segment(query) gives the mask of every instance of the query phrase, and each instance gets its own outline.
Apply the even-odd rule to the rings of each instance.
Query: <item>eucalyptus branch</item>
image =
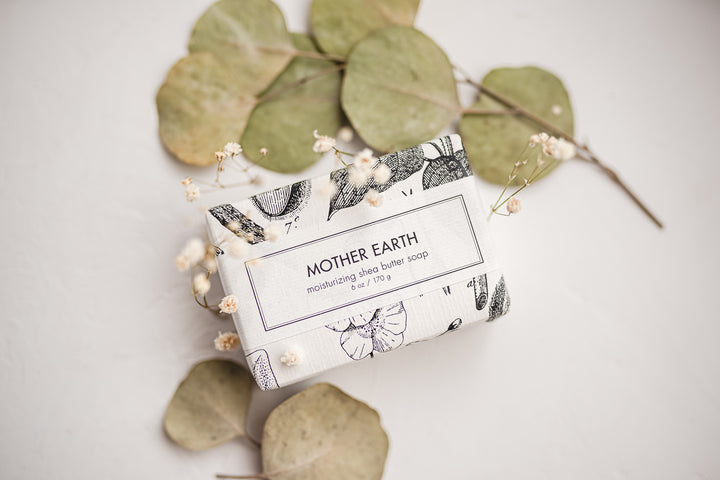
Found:
[[[455,70],[463,77],[462,81],[476,88],[480,94],[484,94],[508,108],[507,114],[519,115],[532,121],[540,126],[548,132],[573,144],[578,149],[578,156],[584,160],[596,165],[631,198],[636,205],[655,223],[658,228],[663,228],[663,224],[649,209],[610,166],[600,160],[594,152],[586,145],[578,142],[571,136],[562,130],[522,107],[506,97],[473,80],[462,70],[455,65]]]
[[[292,51],[292,55],[303,57],[315,59],[326,60],[338,62],[344,62],[347,60],[346,58],[328,54],[319,52],[314,52],[296,49]]]
[[[253,437],[246,431],[245,431],[243,435],[244,439],[245,438],[252,444],[257,448],[260,449],[261,447],[261,442]]]
[[[243,48],[247,48],[251,50],[256,50],[269,53],[273,53],[324,60],[339,62],[344,62],[346,58],[319,52],[308,51],[291,48],[275,47],[264,45],[249,44],[244,42],[227,42],[230,44]]]
[[[221,479],[260,479],[265,480],[270,478],[266,474],[262,473],[256,473],[258,474],[242,475],[216,474],[216,478]]]
[[[328,74],[342,70],[346,67],[346,64],[342,63],[319,71],[315,73],[291,82],[276,90],[270,91],[262,95],[257,98],[257,103],[266,102],[284,93],[300,86],[312,80],[319,78]]]
[[[462,114],[473,114],[496,115],[511,115],[518,114],[518,112],[511,110],[501,110],[483,109],[467,108],[463,108],[461,111]]]

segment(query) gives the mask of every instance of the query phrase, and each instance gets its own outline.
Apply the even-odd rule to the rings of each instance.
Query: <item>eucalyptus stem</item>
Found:
[[[308,51],[291,48],[275,47],[264,45],[249,44],[244,42],[229,42],[229,44],[242,48],[247,48],[251,50],[257,50],[269,53],[273,53],[296,56],[297,57],[302,57],[339,62],[345,62],[346,58],[319,52]]]
[[[242,475],[216,474],[216,478],[221,479],[257,479],[268,480],[270,477],[263,473],[256,473],[258,474]]]
[[[249,434],[250,433],[245,432],[244,437],[251,443],[256,447],[259,449],[261,448],[261,442],[256,439]]]
[[[464,114],[473,114],[496,115],[509,115],[518,114],[518,112],[511,110],[504,110],[482,109],[468,108],[464,108],[460,111]]]
[[[346,58],[319,52],[314,52],[296,49],[292,51],[292,55],[303,57],[316,59],[327,60],[338,62],[345,62]]]
[[[342,63],[319,71],[315,73],[291,82],[276,90],[268,92],[257,98],[257,103],[265,102],[274,98],[288,91],[298,87],[310,81],[334,72],[342,70],[346,67],[346,64]]]
[[[477,88],[479,93],[484,94],[508,108],[507,114],[519,115],[528,119],[534,122],[555,136],[562,138],[571,143],[577,148],[580,158],[596,165],[631,198],[636,205],[661,229],[664,227],[662,223],[639,198],[610,166],[600,160],[594,152],[586,145],[578,142],[571,136],[562,130],[522,107],[506,97],[473,80],[463,71],[457,67],[454,67],[463,77],[464,82]]]

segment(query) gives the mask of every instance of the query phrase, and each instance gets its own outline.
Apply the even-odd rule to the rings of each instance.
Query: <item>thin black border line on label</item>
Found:
[[[371,299],[422,283],[472,267],[483,264],[484,260],[478,244],[474,228],[468,212],[463,193],[419,207],[399,213],[323,237],[268,254],[257,258],[262,259],[278,255],[305,246],[322,241],[379,223],[412,213],[444,203],[459,199],[468,224],[479,261],[439,274],[419,280],[340,305],[281,323],[268,328],[250,269],[248,264],[258,259],[246,260],[245,266],[258,310],[265,331],[269,331],[301,321]]]

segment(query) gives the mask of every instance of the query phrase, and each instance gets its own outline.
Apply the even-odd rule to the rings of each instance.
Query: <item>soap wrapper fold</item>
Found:
[[[352,180],[349,167],[315,179],[305,180],[233,203],[215,206],[206,213],[210,241],[217,246],[218,271],[226,294],[237,296],[239,309],[232,315],[251,371],[261,389],[268,390],[287,385],[343,364],[379,356],[391,350],[465,328],[474,323],[491,321],[507,312],[510,302],[505,281],[497,266],[486,218],[459,135],[451,135],[380,157],[376,166],[386,165],[391,173],[388,182],[378,184],[370,174],[368,181],[358,186]],[[380,202],[367,202],[368,192],[380,194]],[[248,242],[246,248],[233,248],[233,242]],[[239,257],[229,254],[239,250],[246,252]]]

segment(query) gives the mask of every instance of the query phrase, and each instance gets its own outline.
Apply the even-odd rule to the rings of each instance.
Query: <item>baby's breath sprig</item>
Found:
[[[347,170],[347,180],[349,184],[357,188],[365,187],[371,180],[378,185],[386,184],[390,179],[392,172],[388,166],[375,157],[371,149],[366,148],[355,154],[337,148],[335,138],[319,134],[316,129],[312,134],[316,140],[313,146],[314,152],[323,153],[333,151],[336,158]],[[382,195],[378,190],[370,188],[364,196],[364,200],[373,207],[380,207],[384,201]],[[339,133],[344,137],[343,141],[352,141],[352,130],[344,126]],[[331,198],[335,193],[337,186],[331,183],[326,190]],[[344,160],[343,156],[353,157],[353,161],[349,163]]]
[[[531,152],[537,151],[536,162],[535,166],[528,177],[523,179],[524,183],[513,192],[506,197],[505,196],[511,184],[517,177],[518,170],[528,163],[528,159],[516,162],[508,177],[507,181],[497,200],[491,207],[489,218],[494,214],[505,216],[517,213],[521,210],[521,201],[515,196],[528,187],[548,169],[552,167],[558,162],[570,160],[576,156],[577,150],[573,144],[563,139],[558,139],[543,132],[531,136],[527,146]],[[505,205],[507,213],[503,213],[499,210]]]
[[[336,139],[330,136],[318,134],[318,130],[314,130],[313,135],[316,140],[313,146],[313,151],[320,153],[325,153],[332,150],[336,158],[347,170],[347,181],[355,187],[360,188],[366,186],[371,180],[380,185],[387,183],[392,175],[391,169],[376,158],[371,149],[365,148],[356,154],[338,149],[336,145]],[[380,207],[383,202],[382,194],[371,187],[364,196],[364,200],[373,207]],[[339,132],[343,141],[351,141],[353,137],[352,130],[348,127],[343,127]],[[324,191],[330,198],[337,192],[337,186],[332,181]],[[352,163],[345,162],[343,156],[352,157]]]
[[[336,138],[326,135],[319,134],[317,129],[313,131],[313,135],[316,140],[314,143],[312,148],[315,153],[326,153],[332,150],[338,162],[343,163],[341,164],[346,167],[349,165],[343,159],[343,155],[352,156],[355,154],[341,150],[336,147]],[[347,133],[343,133],[343,136],[347,137]]]
[[[573,145],[576,149],[577,158],[597,166],[616,184],[621,188],[658,228],[664,228],[663,224],[659,219],[640,199],[631,189],[614,169],[604,162],[592,151],[587,143],[577,141],[570,135],[501,94],[486,86],[473,80],[470,75],[458,66],[454,64],[453,68],[461,77],[460,81],[474,87],[481,93],[501,104],[504,107],[498,110],[487,111],[466,109],[467,113],[517,115],[528,119],[567,143]],[[562,111],[561,107],[553,106],[553,115],[559,115]]]
[[[251,169],[256,163],[243,164],[241,161],[243,149],[240,144],[233,142],[228,142],[221,150],[214,153],[216,161],[216,174],[213,182],[208,182],[198,179],[187,177],[181,181],[185,188],[185,193],[186,199],[190,202],[197,200],[201,194],[210,192],[222,189],[259,183],[260,179],[258,174],[253,175]],[[228,168],[241,172],[248,176],[248,181],[228,184],[222,182],[221,175]],[[268,152],[267,148],[261,148],[260,152],[263,157],[267,156]],[[203,185],[204,189],[201,189],[197,184]]]

